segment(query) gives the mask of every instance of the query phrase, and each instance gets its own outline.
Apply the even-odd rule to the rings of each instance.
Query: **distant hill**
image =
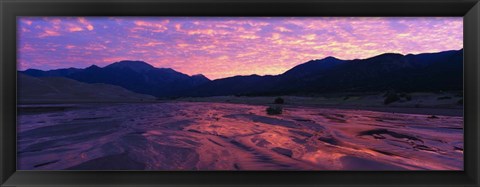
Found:
[[[189,76],[169,68],[156,68],[142,61],[120,61],[102,68],[94,65],[84,69],[62,69],[46,71],[28,69],[22,73],[37,77],[45,77],[58,76],[65,77],[79,81],[89,83],[102,83],[116,85],[137,93],[147,94],[160,97],[174,96],[199,85],[211,81],[202,75]]]
[[[56,76],[65,77],[88,83],[103,83],[117,85],[138,93],[148,94],[159,97],[200,96],[243,95],[276,95],[333,93],[338,92],[382,92],[388,90],[392,90],[408,92],[463,90],[463,49],[433,53],[427,53],[414,55],[410,54],[406,55],[391,53],[387,53],[365,59],[343,60],[332,57],[316,60],[312,60],[296,66],[282,74],[262,76],[257,75],[239,76],[210,80],[202,75],[189,76],[168,68],[156,68],[142,61],[122,61],[111,64],[103,68],[93,65],[84,69],[77,69],[73,68],[44,71],[30,69],[22,72],[35,77]]]
[[[105,84],[91,84],[79,82],[74,80],[62,77],[32,77],[19,72],[18,77],[18,95],[20,103],[45,102],[72,101],[70,102],[87,101],[141,101],[154,100],[155,97],[148,95],[138,94],[117,86]]]

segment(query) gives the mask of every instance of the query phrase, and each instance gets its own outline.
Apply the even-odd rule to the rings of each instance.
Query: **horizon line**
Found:
[[[95,64],[92,64],[88,66],[81,68],[83,67],[71,67],[52,69],[46,70],[42,69],[30,68],[23,70],[17,69],[17,72],[31,70],[50,71],[64,69],[85,69],[94,66],[101,68],[104,68],[112,64],[124,61],[139,61],[148,64],[157,69],[170,69],[183,74],[187,75],[191,77],[193,76],[202,75],[211,81],[216,80],[234,77],[241,76],[277,76],[283,74],[297,66],[307,63],[311,61],[323,60],[327,58],[333,58],[344,61],[363,60],[370,59],[379,56],[387,54],[399,54],[403,56],[413,55],[428,54],[432,54],[445,52],[452,51],[460,51],[464,49],[463,47],[459,49],[455,49],[440,51],[433,52],[415,53],[409,53],[405,54],[396,52],[386,52],[382,53],[366,58],[360,58],[346,59],[340,58],[333,56],[327,56],[323,58],[311,59],[293,66],[283,72],[279,74],[265,74],[261,75],[253,73],[254,74],[249,74],[237,75],[212,79],[202,73],[192,74],[187,74],[183,72],[178,71],[171,67],[157,67],[143,60],[133,60],[129,59],[117,61],[111,63],[104,66],[99,66]],[[17,67],[18,69],[18,65],[17,63]]]

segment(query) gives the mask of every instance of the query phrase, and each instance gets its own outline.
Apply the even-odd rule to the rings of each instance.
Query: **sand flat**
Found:
[[[266,106],[228,103],[200,102],[164,102],[160,103],[88,104],[79,104],[67,110],[49,110],[31,113],[21,113],[18,117],[18,170],[61,170],[65,169],[82,170],[463,170],[463,116],[437,115],[398,113],[353,109],[342,109],[299,106],[286,106],[282,115],[267,115],[265,111]]]

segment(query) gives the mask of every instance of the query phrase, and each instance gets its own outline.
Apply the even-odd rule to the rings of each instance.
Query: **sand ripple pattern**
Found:
[[[463,170],[463,118],[452,116],[435,116],[354,110],[299,107],[286,107],[283,115],[270,116],[265,113],[265,106],[239,104],[172,102],[173,103],[129,104],[80,104],[64,107],[60,110],[47,110],[40,112],[22,113],[18,118],[18,170],[228,170]]]

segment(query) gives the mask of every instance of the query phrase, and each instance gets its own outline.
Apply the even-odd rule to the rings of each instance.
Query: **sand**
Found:
[[[18,170],[216,170],[463,170],[463,117],[452,115],[438,115],[397,113],[368,110],[356,110],[340,108],[328,108],[286,104],[281,115],[267,115],[265,111],[267,104],[239,104],[235,103],[170,101],[154,103],[94,104],[79,103],[61,107],[43,105],[32,111],[21,112],[18,118]],[[57,110],[39,110],[39,108],[52,107]]]

